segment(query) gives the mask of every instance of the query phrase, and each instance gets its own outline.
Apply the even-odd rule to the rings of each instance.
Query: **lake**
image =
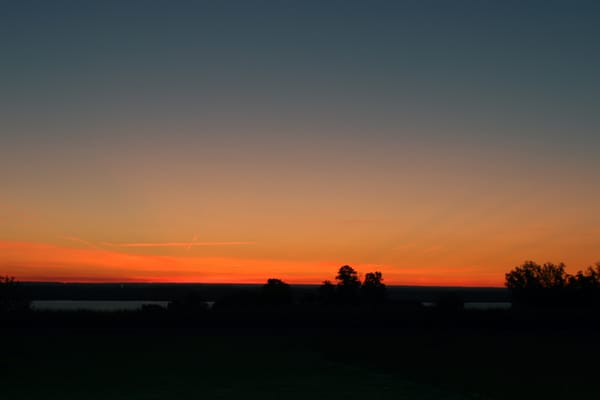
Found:
[[[168,305],[169,301],[128,300],[124,301],[120,300],[37,300],[32,302],[32,308],[38,310],[61,311],[77,311],[81,310],[92,311],[131,311],[140,310],[143,305],[155,305],[166,309]],[[508,302],[464,302],[464,308],[473,310],[510,309],[512,303]],[[427,307],[431,307],[436,304],[432,302],[422,302],[423,306]],[[214,301],[206,302],[209,308],[213,307]]]
[[[503,310],[510,309],[513,303],[510,302],[464,302],[464,308],[468,310],[487,310],[498,309]],[[435,306],[435,302],[422,302],[421,304],[426,307],[431,307]]]
[[[127,311],[140,310],[143,305],[155,305],[166,309],[169,302],[167,301],[148,301],[144,300],[138,301],[123,301],[101,300],[37,300],[32,302],[32,308],[36,310],[63,311],[78,311],[82,310],[91,311]]]

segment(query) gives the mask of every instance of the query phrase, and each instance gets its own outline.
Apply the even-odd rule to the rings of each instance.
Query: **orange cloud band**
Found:
[[[263,283],[269,278],[279,278],[291,283],[317,284],[327,279],[333,280],[337,270],[345,262],[335,261],[306,261],[258,258],[211,257],[187,256],[169,256],[125,253],[127,246],[121,251],[96,248],[77,248],[60,246],[43,243],[29,242],[0,241],[0,275],[11,275],[22,281],[110,282],[192,282],[215,283]],[[381,271],[387,284],[414,285],[501,286],[498,277],[487,275],[473,275],[473,270],[462,268],[401,268],[388,265],[353,263],[353,267],[362,274],[376,270]],[[471,280],[465,280],[464,276],[472,276]]]

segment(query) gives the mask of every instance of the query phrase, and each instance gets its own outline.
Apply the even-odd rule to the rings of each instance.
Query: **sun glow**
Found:
[[[267,278],[278,277],[290,283],[303,284],[317,284],[327,279],[332,280],[336,270],[344,263],[339,261],[299,261],[280,259],[185,256],[162,256],[124,253],[110,249],[90,248],[78,248],[30,242],[6,242],[0,242],[1,255],[0,268],[24,281],[101,282],[187,282],[210,283],[264,283]],[[386,283],[394,284],[449,285],[478,286],[493,286],[498,284],[496,280],[485,277],[469,281],[460,277],[465,273],[465,269],[439,268],[404,268],[398,271],[387,265],[354,263],[354,268],[363,273],[377,270],[383,272]]]

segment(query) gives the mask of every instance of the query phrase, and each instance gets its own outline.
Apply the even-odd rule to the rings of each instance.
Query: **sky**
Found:
[[[526,260],[564,262],[572,273],[600,260],[600,39],[600,3],[595,1],[151,1],[18,1],[0,2],[0,275],[11,275],[20,280],[100,282],[263,282],[277,277],[291,283],[317,283],[334,277],[338,268],[347,263],[363,274],[381,270],[385,283],[403,285],[502,286],[505,273]]]

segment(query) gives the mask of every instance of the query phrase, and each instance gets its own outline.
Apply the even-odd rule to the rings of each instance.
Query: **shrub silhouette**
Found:
[[[511,290],[513,303],[517,305],[552,306],[562,305],[568,302],[566,289],[570,280],[563,263],[557,264],[547,263],[540,265],[532,261],[527,261],[521,265],[518,266],[505,275],[505,286]]]
[[[260,297],[263,304],[273,306],[288,305],[292,303],[292,293],[290,285],[286,283],[279,279],[271,278],[267,282],[262,288]]]
[[[569,276],[568,282],[570,287],[578,289],[586,290],[593,289],[600,289],[600,262],[593,267],[589,267],[584,271],[578,271],[576,275],[572,276]]]
[[[318,290],[318,300],[320,304],[325,305],[329,305],[335,303],[336,299],[336,288],[334,284],[329,280],[325,280]]]
[[[26,295],[25,291],[21,284],[14,279],[16,278],[6,276],[4,277],[0,276],[0,312],[21,312],[30,310],[31,301]]]
[[[583,271],[579,271],[573,276],[569,276],[568,282],[569,292],[572,298],[573,303],[580,306],[591,306],[596,307],[600,306],[600,263],[596,263],[594,267],[589,267]]]
[[[332,304],[343,305],[376,304],[383,303],[387,297],[387,290],[383,280],[382,273],[378,271],[367,273],[362,284],[359,278],[358,272],[348,265],[340,267],[334,279],[338,282],[334,285],[330,280],[325,280],[318,290],[318,300],[320,305],[328,305]]]
[[[528,261],[517,267],[505,275],[507,287],[512,290],[552,289],[557,289],[565,287],[568,280],[568,277],[565,271],[565,265],[561,263],[557,265],[551,263],[547,263],[542,266],[532,261]]]
[[[365,275],[365,278],[361,288],[361,292],[364,302],[371,304],[376,304],[383,303],[386,299],[386,287],[383,283],[382,273],[378,271],[374,272],[370,272]]]
[[[342,304],[358,304],[360,300],[360,293],[361,283],[358,277],[358,273],[353,268],[348,265],[343,265],[338,271],[338,275],[334,278],[338,281],[337,286],[337,299]]]

